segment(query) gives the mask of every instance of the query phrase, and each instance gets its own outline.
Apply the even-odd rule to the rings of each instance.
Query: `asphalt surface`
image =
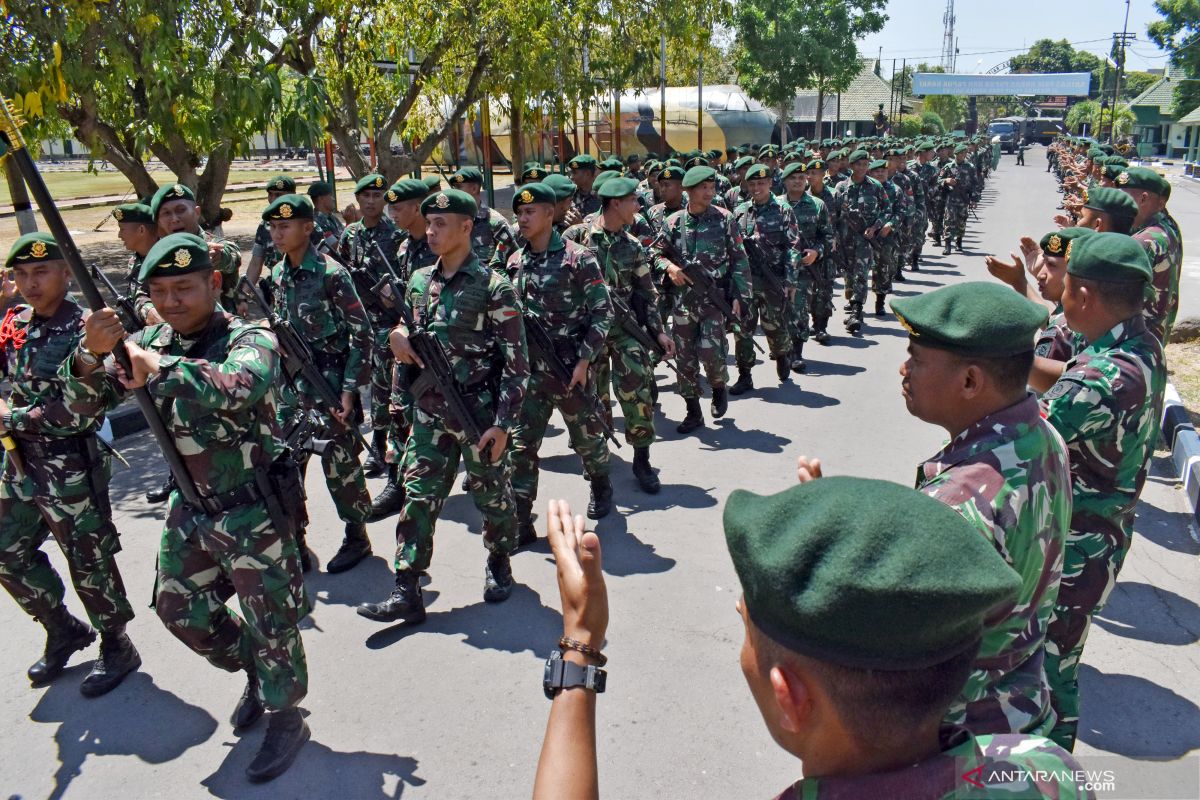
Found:
[[[540,687],[543,660],[561,633],[555,573],[544,542],[513,559],[519,587],[503,606],[482,603],[484,557],[478,513],[457,487],[445,507],[425,594],[430,618],[417,629],[383,625],[356,616],[354,605],[388,594],[394,520],[369,526],[376,555],[347,574],[309,576],[317,608],[305,627],[311,689],[304,703],[313,737],[289,773],[263,788],[249,785],[242,774],[261,742],[263,725],[238,738],[227,721],[243,687],[241,676],[220,672],[173,639],[148,608],[162,509],[145,505],[140,494],[165,473],[144,433],[118,442],[134,467],[115,475],[112,495],[125,550],[118,559],[138,615],[129,628],[145,666],[109,696],[87,701],[77,693],[95,647],[49,688],[31,690],[23,673],[44,645],[42,630],[8,600],[0,600],[0,755],[0,797],[513,798],[529,795],[548,708]],[[828,472],[912,482],[917,463],[940,448],[945,434],[907,416],[898,388],[905,333],[893,318],[868,317],[862,338],[836,335],[832,347],[809,346],[809,372],[781,388],[769,363],[756,367],[757,392],[732,402],[728,417],[686,438],[674,433],[684,403],[665,389],[658,442],[651,453],[665,486],[657,497],[639,493],[629,471],[628,445],[613,455],[617,510],[598,525],[611,601],[608,692],[600,699],[598,716],[601,788],[606,798],[769,798],[800,776],[800,765],[771,742],[736,663],[743,629],[734,609],[738,588],[724,545],[720,509],[735,487],[770,493],[791,485],[798,454],[820,455]],[[1143,495],[1133,548],[1111,601],[1091,633],[1082,673],[1083,709],[1079,753],[1086,766],[1116,767],[1120,797],[1195,796],[1200,730],[1200,553],[1184,499],[1161,456]],[[987,279],[982,255],[1008,252],[1023,233],[1038,237],[1047,230],[1058,199],[1040,156],[1020,168],[1006,156],[966,234],[966,254],[928,256],[921,273],[897,287],[902,296],[967,279]],[[587,504],[587,487],[559,421],[545,443],[540,501],[564,497],[579,511]],[[310,543],[324,561],[333,554],[342,535],[318,469],[310,470]],[[67,602],[76,614],[83,612],[70,589]],[[52,543],[46,547],[61,570],[62,558]]]

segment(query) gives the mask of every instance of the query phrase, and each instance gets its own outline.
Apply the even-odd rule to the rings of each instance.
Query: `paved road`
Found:
[[[548,706],[540,690],[541,662],[561,632],[554,572],[544,544],[514,558],[519,587],[508,603],[494,608],[481,602],[484,554],[477,511],[461,493],[447,502],[427,591],[428,623],[412,630],[370,623],[354,614],[354,605],[389,591],[391,525],[378,523],[371,531],[378,555],[348,574],[311,576],[317,606],[304,633],[312,681],[306,706],[314,738],[289,774],[265,788],[247,786],[242,773],[261,741],[262,727],[239,739],[226,721],[243,687],[239,677],[218,672],[171,638],[144,603],[150,598],[159,509],[146,507],[139,494],[162,474],[144,437],[120,443],[135,467],[114,480],[115,504],[125,550],[119,559],[140,614],[130,628],[146,665],[111,696],[87,702],[76,691],[89,662],[76,666],[49,689],[30,690],[23,672],[43,646],[40,629],[5,599],[0,605],[5,644],[0,659],[0,795],[29,797],[165,797],[512,798],[529,795]],[[611,599],[609,691],[599,703],[601,778],[606,798],[768,798],[799,776],[798,764],[774,745],[763,727],[736,664],[743,628],[734,610],[737,588],[721,531],[721,507],[733,488],[776,491],[792,484],[795,457],[802,452],[823,457],[828,471],[911,482],[918,461],[939,449],[944,435],[906,415],[896,376],[906,337],[894,320],[868,318],[863,339],[836,337],[832,347],[810,349],[810,372],[796,384],[778,387],[768,363],[754,373],[764,389],[732,403],[728,418],[682,440],[673,430],[684,404],[665,392],[662,440],[652,451],[665,487],[656,498],[639,494],[629,473],[629,447],[618,452],[614,474],[619,511],[599,525]],[[1145,494],[1132,553],[1109,607],[1092,635],[1083,672],[1084,709],[1079,754],[1134,758],[1139,784],[1173,775],[1169,761],[1200,749],[1200,568],[1183,498],[1159,459]],[[1050,178],[1037,164],[1016,168],[1008,157],[990,185],[963,255],[930,257],[921,276],[898,287],[903,295],[970,278],[984,278],[983,253],[1006,252],[1022,233],[1043,234],[1057,202]],[[587,502],[586,487],[560,425],[546,442],[542,497],[566,497],[579,509]],[[324,486],[313,479],[311,544],[327,559],[341,538]]]

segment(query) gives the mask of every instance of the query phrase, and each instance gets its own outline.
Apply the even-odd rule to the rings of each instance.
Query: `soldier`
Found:
[[[933,163],[935,144],[926,140],[915,146],[916,159],[908,164],[908,171],[914,176],[914,197],[917,201],[917,219],[912,238],[913,249],[911,256],[911,265],[914,272],[920,271],[920,260],[931,216],[931,210],[936,192],[936,182],[939,168]]]
[[[508,222],[499,212],[486,206],[482,198],[483,176],[480,170],[474,167],[464,167],[453,174],[449,179],[450,187],[466,192],[475,200],[479,209],[475,218],[472,236],[472,248],[482,264],[486,265],[492,262],[493,258],[503,263],[516,248],[512,231]]]
[[[870,165],[868,152],[860,149],[850,154],[848,160],[852,176],[838,184],[835,190],[835,200],[841,225],[840,244],[843,249],[843,262],[846,278],[846,286],[850,301],[845,326],[849,333],[858,334],[863,322],[863,311],[867,290],[867,275],[874,261],[872,241],[886,225],[885,205],[886,199],[882,186],[866,174]]]
[[[201,508],[187,503],[177,489],[171,495],[157,563],[155,611],[171,633],[222,670],[248,673],[247,686],[230,722],[242,730],[261,718],[266,707],[273,711],[261,749],[245,772],[252,781],[269,781],[287,769],[310,734],[298,705],[307,691],[307,669],[299,623],[310,609],[299,564],[294,532],[299,511],[290,501],[300,493],[300,478],[283,445],[275,407],[275,388],[280,378],[276,339],[268,330],[224,312],[218,303],[223,281],[215,273],[206,242],[193,234],[175,234],[161,239],[147,255],[140,275],[166,324],[147,328],[126,345],[132,365],[132,375],[100,362],[126,334],[115,313],[106,308],[89,316],[83,340],[63,369],[66,398],[74,414],[91,415],[116,406],[130,389],[145,386],[151,393],[201,499]],[[242,617],[224,603],[236,593]]]
[[[263,220],[256,230],[250,261],[246,270],[246,277],[253,284],[257,284],[264,265],[269,269],[283,257],[273,246],[268,223]],[[268,207],[282,196],[296,193],[296,185],[294,179],[285,175],[279,175],[270,179],[266,185]]]
[[[372,448],[364,467],[366,477],[376,477],[384,474],[388,468],[384,459],[391,419],[388,409],[390,404],[393,359],[387,340],[388,333],[399,321],[398,313],[388,306],[376,288],[387,274],[384,249],[394,246],[397,229],[395,224],[385,213],[385,193],[387,186],[384,176],[372,173],[363,177],[355,186],[355,196],[362,214],[362,219],[347,225],[339,242],[337,258],[349,271],[360,299],[366,309],[375,338],[371,350],[370,395]],[[360,553],[370,542],[356,541],[356,548]]]
[[[944,237],[943,255],[950,255],[952,241],[955,243],[959,252],[963,252],[962,241],[970,207],[973,201],[976,180],[974,169],[967,161],[967,146],[960,144],[953,148],[954,157],[952,161],[943,165],[939,173],[939,184],[945,192],[945,215],[942,229]]]
[[[582,221],[583,216],[575,204],[575,197],[577,193],[576,185],[573,179],[560,174],[547,175],[543,182],[554,190],[556,198],[554,221],[555,230],[561,234],[565,232],[569,227]],[[505,261],[502,267],[507,266]]]
[[[715,171],[708,167],[694,167],[685,174],[680,185],[689,192],[686,207],[670,215],[663,224],[660,238],[669,241],[689,263],[684,265],[674,263],[663,254],[661,241],[657,245],[656,266],[671,281],[672,329],[676,344],[680,394],[685,399],[687,414],[676,430],[684,435],[705,425],[700,405],[699,369],[702,363],[712,391],[711,412],[716,419],[725,415],[728,406],[727,387],[728,382],[726,325],[737,321],[726,320],[720,310],[694,287],[688,272],[701,270],[733,299],[731,305],[735,317],[741,317],[741,310],[751,297],[749,267],[742,241],[742,234],[732,214],[711,204],[716,192]]]
[[[118,224],[118,235],[122,243],[132,254],[129,261],[129,270],[126,277],[126,296],[133,301],[135,312],[143,324],[156,324],[162,322],[137,278],[142,261],[149,250],[158,239],[158,229],[154,222],[150,207],[141,203],[122,204],[113,209],[112,215]]]
[[[142,662],[124,629],[133,615],[114,556],[121,550],[118,532],[111,521],[108,486],[111,469],[109,452],[95,434],[103,422],[103,413],[76,413],[65,399],[60,367],[71,356],[82,337],[85,311],[68,296],[70,273],[55,238],[40,232],[19,237],[8,253],[4,269],[27,304],[10,307],[0,328],[0,351],[7,362],[12,389],[7,402],[0,398],[0,435],[7,451],[0,480],[0,583],[26,613],[42,624],[48,634],[44,654],[26,673],[35,688],[50,683],[62,672],[72,654],[88,647],[101,633],[100,655],[79,688],[84,697],[96,697],[111,691]],[[40,547],[51,534],[64,554],[73,584],[94,629],[76,618],[65,608],[63,583]]]
[[[832,287],[831,252],[835,238],[825,201],[807,191],[808,175],[812,175],[816,186],[823,188],[821,174],[825,162],[815,159],[806,164],[795,162],[784,169],[783,176],[787,200],[796,219],[800,240],[800,264],[797,274],[798,286],[791,311],[790,330],[792,349],[791,370],[802,373],[806,367],[803,357],[803,346],[810,334],[810,309],[813,322],[811,334],[820,342],[828,343],[827,323],[832,311]]]
[[[595,388],[595,365],[603,356],[613,314],[604,275],[593,253],[576,242],[565,240],[552,229],[554,191],[543,185],[531,184],[515,195],[513,204],[525,245],[510,258],[508,267],[523,313],[540,321],[554,344],[556,357],[572,368],[570,384],[563,387],[540,357],[532,360],[528,386],[512,438],[512,490],[515,496],[522,545],[536,539],[531,514],[538,487],[539,451],[551,412],[559,410],[567,427],[573,449],[578,453],[591,486],[587,515],[594,520],[605,517],[613,508],[608,446],[598,416],[587,413]]]
[[[315,409],[322,417],[328,442],[320,456],[325,480],[338,515],[345,525],[344,541],[326,569],[333,574],[349,570],[372,552],[365,525],[372,507],[359,457],[363,448],[354,433],[357,390],[371,378],[369,354],[374,336],[367,316],[348,271],[320,255],[311,244],[314,210],[308,198],[293,194],[281,196],[263,211],[262,219],[269,224],[273,247],[284,256],[270,268],[269,277],[275,313],[286,323],[290,323],[313,350],[315,364],[342,403],[336,408],[323,407],[318,391],[301,374],[291,375],[292,391],[285,394],[278,411],[281,427],[307,409]],[[303,562],[308,558],[302,538],[300,551]]]
[[[763,330],[768,341],[770,358],[775,361],[778,379],[783,384],[791,379],[792,345],[789,333],[790,307],[794,304],[797,291],[801,244],[795,218],[787,200],[772,193],[772,175],[767,164],[756,164],[748,169],[743,181],[750,193],[750,199],[737,206],[734,223],[739,227],[750,267],[752,293],[747,303],[741,327],[735,334],[735,349],[738,378],[728,391],[732,395],[740,395],[753,390],[752,368],[755,361],[753,339],[761,316]]]
[[[936,156],[931,162],[936,171],[929,185],[933,187],[929,197],[929,215],[931,222],[930,238],[936,243],[941,243],[943,239],[946,203],[949,187],[942,184],[941,177],[942,169],[953,163],[955,159],[951,153],[953,146],[950,142],[943,140],[937,145]]]
[[[917,231],[920,210],[924,206],[923,190],[918,188],[919,182],[914,174],[909,172],[907,168],[908,147],[892,149],[887,156],[889,181],[899,188],[899,206],[901,211],[902,221],[895,244],[897,248],[893,273],[893,282],[905,282],[903,271],[906,264],[910,263],[914,239],[923,239],[923,230]]]
[[[885,299],[892,290],[892,280],[895,272],[899,249],[899,238],[903,223],[899,187],[887,178],[888,167],[887,161],[881,159],[870,162],[868,176],[882,187],[885,200],[881,205],[881,228],[871,242],[874,257],[871,272],[871,288],[875,295],[875,316],[882,316],[885,312]]]
[[[336,215],[336,207],[334,203],[334,190],[332,184],[324,181],[315,181],[307,188],[307,193],[314,206],[314,245],[321,251],[335,252],[345,226]]]
[[[1169,339],[1179,308],[1179,290],[1182,262],[1182,237],[1179,228],[1165,208],[1171,191],[1170,183],[1155,171],[1144,167],[1127,168],[1116,180],[1115,185],[1135,200],[1138,212],[1132,226],[1132,236],[1147,252],[1153,273],[1152,284],[1153,298],[1146,303],[1144,310],[1148,328],[1164,346]]]
[[[580,154],[571,159],[568,163],[570,179],[575,185],[577,189],[573,202],[573,206],[578,213],[580,220],[585,217],[598,211],[600,207],[599,199],[593,191],[593,184],[598,171],[596,159],[592,156],[587,154]]]
[[[1067,443],[1071,467],[1073,508],[1059,596],[1048,631],[1046,669],[1058,722],[1049,737],[1068,749],[1073,749],[1078,721],[1078,665],[1092,618],[1105,604],[1130,545],[1135,508],[1143,486],[1159,428],[1166,377],[1162,345],[1148,329],[1143,314],[1144,294],[1153,277],[1145,250],[1132,238],[1117,233],[1093,233],[1070,241],[1062,303],[1068,325],[1089,344],[1069,361],[1060,379],[1042,397],[1043,413]]]
[[[361,604],[357,613],[372,620],[418,623],[426,618],[418,577],[431,563],[435,523],[453,481],[461,456],[471,479],[471,495],[483,518],[483,542],[489,553],[485,573],[484,601],[501,603],[511,595],[513,581],[509,557],[517,545],[516,505],[510,482],[510,469],[506,448],[510,432],[516,424],[530,373],[519,305],[510,280],[480,263],[471,248],[471,233],[478,208],[471,196],[451,188],[425,198],[420,207],[426,218],[429,246],[439,258],[437,265],[421,269],[411,276],[405,290],[417,327],[440,345],[480,427],[487,425],[479,441],[470,441],[437,388],[415,391],[412,426],[403,464],[405,500],[396,529],[397,544],[395,588],[384,602]],[[394,355],[399,363],[424,368],[408,337],[418,332],[401,323],[389,335]]]
[[[601,215],[590,224],[577,226],[569,230],[566,238],[588,248],[602,269],[610,294],[633,313],[636,323],[658,342],[668,359],[674,356],[674,342],[664,328],[658,310],[658,298],[647,249],[628,230],[636,214],[636,184],[628,178],[611,179],[599,192],[603,205]],[[649,449],[655,438],[654,407],[656,396],[653,353],[647,351],[623,328],[613,321],[597,371],[596,385],[603,388],[606,406],[609,383],[622,406],[625,423],[625,438],[634,450],[632,469],[642,491],[655,495],[662,486],[649,461]]]
[[[741,203],[750,199],[749,191],[744,179],[747,171],[755,162],[754,157],[744,156],[734,161],[729,178],[732,184],[731,188],[726,191],[723,197],[724,207],[731,210],[736,209]]]

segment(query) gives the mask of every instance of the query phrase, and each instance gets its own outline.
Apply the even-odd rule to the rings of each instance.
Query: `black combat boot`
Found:
[[[397,464],[389,464],[388,469],[388,481],[383,490],[374,498],[367,522],[374,522],[382,520],[400,512],[403,507],[406,497],[402,478]]]
[[[945,240],[944,247],[942,255],[951,255],[951,240],[948,236]]]
[[[860,331],[863,324],[863,313],[861,307],[855,309],[850,316],[846,318],[845,323],[846,330],[853,335],[857,335]]]
[[[886,313],[885,304],[885,295],[880,294],[876,294],[875,309],[875,316],[882,316]]]
[[[827,330],[828,321],[828,317],[814,319],[814,339],[823,346],[829,346],[831,337]]]
[[[511,594],[514,587],[514,580],[512,574],[509,554],[496,552],[488,555],[485,567],[485,585],[483,597],[486,602],[497,603],[507,600]]]
[[[806,369],[806,363],[803,358],[803,349],[804,343],[801,339],[794,344],[791,360],[791,371],[797,373],[803,373]],[[819,335],[821,331],[818,331],[818,342],[819,340]]]
[[[174,483],[172,478],[168,476],[161,485],[149,489],[145,494],[145,499],[148,503],[157,504],[164,502],[169,498],[170,494],[174,488]]]
[[[687,434],[705,425],[700,403],[698,398],[685,398],[686,410],[687,408],[685,417],[677,427],[677,432],[681,434]]]
[[[265,709],[259,690],[259,681],[254,666],[249,666],[247,670],[247,683],[242,695],[230,719],[230,723],[235,730],[242,730],[251,726],[263,716]]]
[[[659,403],[659,397],[660,391],[656,381],[652,377],[651,390],[652,405],[657,406]]]
[[[531,521],[522,521],[518,523],[518,549],[528,547],[536,543],[538,539],[536,528]]]
[[[587,508],[587,517],[596,521],[606,516],[611,512],[613,491],[609,476],[597,476],[590,479],[591,488],[589,502]]]
[[[750,368],[738,367],[738,377],[732,386],[727,389],[730,395],[739,396],[753,390],[754,386]]]
[[[250,781],[257,783],[267,782],[279,776],[289,768],[301,748],[310,737],[310,731],[299,709],[289,708],[273,712],[269,719],[268,728],[259,752],[246,770],[246,774]]]
[[[642,491],[649,494],[657,494],[661,488],[660,480],[654,473],[649,460],[649,446],[635,447],[632,471]]]
[[[376,621],[387,622],[402,620],[410,624],[422,623],[426,617],[422,592],[420,588],[418,572],[410,570],[397,570],[394,587],[388,598],[380,603],[363,603],[356,609],[359,615]]]
[[[791,367],[791,360],[790,356],[779,355],[774,359],[778,378],[781,384],[790,381]]]
[[[368,477],[378,477],[384,474],[387,468],[385,460],[387,430],[377,430],[373,432],[371,451],[363,465],[364,474]]]
[[[348,522],[345,526],[344,540],[338,551],[327,565],[327,573],[339,573],[350,569],[372,553],[372,548],[363,523],[356,523]]]
[[[43,656],[27,669],[27,675],[33,686],[38,687],[49,683],[61,673],[73,653],[88,647],[96,639],[96,632],[86,624],[76,619],[60,606],[48,620],[41,620],[47,632],[47,640]]]
[[[728,409],[728,401],[729,391],[728,387],[722,386],[720,387],[712,387],[712,399],[710,407],[710,411],[715,419],[723,417]]]
[[[92,698],[101,696],[116,688],[128,674],[138,669],[142,663],[139,653],[125,632],[125,626],[123,625],[102,634],[99,658],[94,663],[91,672],[81,683],[80,691],[83,696]]]
[[[956,240],[956,248],[959,253],[963,252],[962,236],[958,236]]]
[[[911,259],[911,268],[913,272],[919,272],[920,270],[919,265],[921,252],[917,251],[912,254]]]

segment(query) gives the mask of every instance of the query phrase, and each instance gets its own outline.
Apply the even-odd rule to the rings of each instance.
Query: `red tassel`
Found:
[[[18,329],[16,325],[16,321],[17,315],[15,307],[8,309],[2,322],[0,322],[0,348],[11,342],[15,350],[21,349],[26,339],[26,332],[24,328]]]

